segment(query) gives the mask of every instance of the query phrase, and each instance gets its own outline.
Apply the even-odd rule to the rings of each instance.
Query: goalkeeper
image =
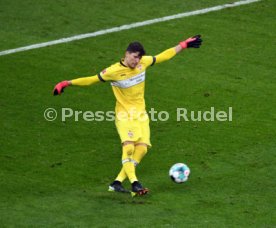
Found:
[[[122,148],[122,167],[114,182],[110,184],[109,191],[124,192],[129,192],[123,187],[122,183],[127,177],[132,186],[132,192],[139,195],[143,195],[147,193],[148,189],[143,187],[136,175],[135,168],[146,154],[149,147],[151,147],[150,138],[150,134],[149,119],[145,107],[144,93],[146,74],[146,69],[150,66],[166,61],[170,59],[183,50],[187,48],[199,48],[202,42],[199,34],[186,40],[180,42],[177,46],[170,48],[155,56],[147,56],[143,47],[139,42],[130,43],[126,50],[124,58],[118,62],[105,69],[96,75],[74,79],[69,81],[62,81],[55,86],[53,93],[57,95],[61,94],[66,87],[71,86],[87,86],[102,82],[110,82],[116,99],[115,116],[115,122],[117,130],[121,140]]]

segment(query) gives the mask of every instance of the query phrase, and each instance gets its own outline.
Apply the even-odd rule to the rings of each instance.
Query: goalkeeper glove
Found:
[[[185,40],[186,41],[182,41],[179,43],[182,48],[182,49],[189,48],[199,48],[202,42],[201,35],[198,35],[194,36]]]
[[[70,85],[68,81],[63,81],[59,83],[58,83],[55,87],[53,91],[53,95],[56,96],[54,95],[59,95],[64,92],[64,88],[65,88]]]

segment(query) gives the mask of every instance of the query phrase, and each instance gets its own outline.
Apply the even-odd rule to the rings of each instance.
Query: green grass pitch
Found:
[[[1,129],[0,134],[0,227],[275,227],[275,186],[276,119],[275,40],[276,31],[275,20],[275,1],[263,0],[256,3],[195,16],[170,21],[120,32],[29,51],[0,56],[0,77],[1,81],[0,106]],[[141,41],[151,56],[177,44],[182,39],[196,34],[202,34],[203,44],[199,50],[186,50],[171,60],[147,70],[146,97],[147,108],[170,112],[170,120],[151,122],[151,138],[153,146],[136,171],[142,183],[152,191],[147,197],[138,198],[107,192],[107,187],[120,169],[121,148],[114,123],[68,119],[63,123],[58,115],[57,121],[49,122],[44,119],[44,110],[50,107],[60,112],[63,107],[84,111],[113,111],[115,102],[109,83],[82,88],[78,87],[67,88],[62,96],[54,97],[50,93],[58,81],[96,74],[121,58],[128,43],[134,40]],[[193,0],[152,1],[142,0],[134,1],[68,1],[0,0],[0,51],[113,27],[227,3],[227,0]],[[210,106],[221,111],[233,106],[233,122],[176,121],[176,108],[198,111],[210,110]],[[168,176],[169,167],[176,162],[184,162],[191,168],[191,175],[188,182],[179,185],[172,182]],[[125,186],[130,187],[126,181]]]

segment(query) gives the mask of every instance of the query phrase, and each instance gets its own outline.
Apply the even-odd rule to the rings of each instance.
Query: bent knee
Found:
[[[127,145],[123,145],[123,157],[132,157],[134,153],[135,148],[134,145],[135,144],[125,144]]]
[[[146,144],[137,144],[135,147],[135,154],[137,152],[144,155],[148,152],[148,148]]]

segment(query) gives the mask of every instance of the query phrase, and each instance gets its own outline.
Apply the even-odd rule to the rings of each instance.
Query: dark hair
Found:
[[[141,57],[147,53],[145,52],[144,48],[140,42],[135,41],[135,42],[130,43],[127,48],[126,51],[131,52],[129,53],[139,52],[139,56]]]

